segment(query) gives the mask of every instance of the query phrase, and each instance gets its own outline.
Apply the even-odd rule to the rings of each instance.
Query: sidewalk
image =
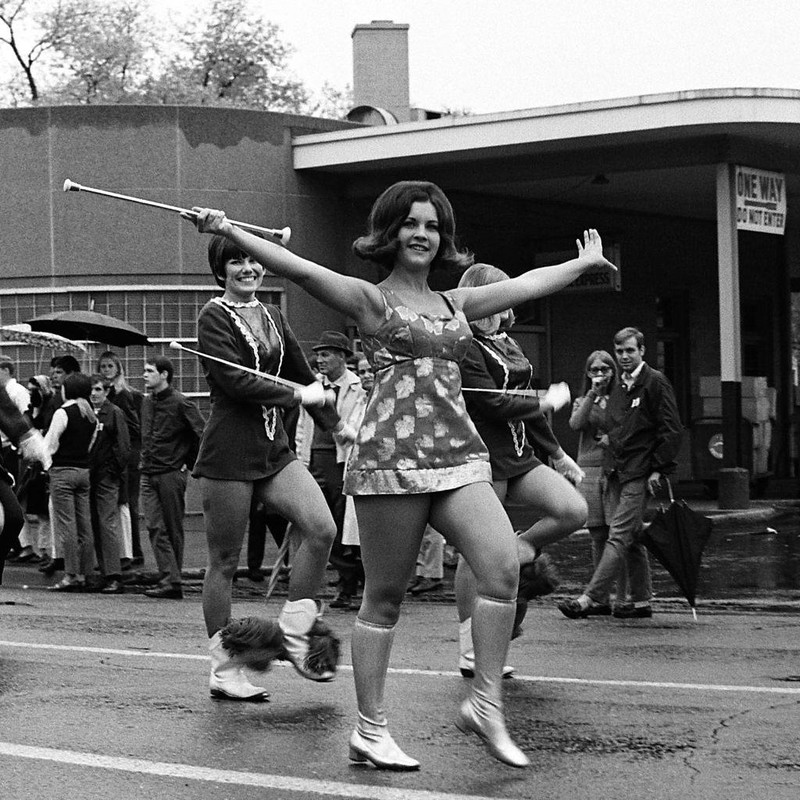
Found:
[[[690,507],[711,519],[713,524],[712,535],[705,549],[698,591],[698,608],[748,607],[773,610],[800,611],[800,499],[752,500],[748,509],[720,510],[715,500],[686,498]],[[556,597],[578,594],[591,574],[591,551],[588,531],[584,529],[547,548],[562,576],[562,583],[554,596],[541,599],[541,603],[553,603]],[[202,514],[188,514],[186,520],[185,578],[189,583],[200,582],[205,564],[205,549]],[[688,607],[671,578],[652,558],[656,606]],[[445,567],[442,590],[406,599],[415,602],[453,602],[453,567]],[[245,577],[245,554],[243,547],[236,594],[263,596],[265,583],[253,583]],[[277,549],[269,538],[264,561],[265,572],[275,560]],[[510,515],[517,529],[524,523],[524,514],[511,508]],[[645,517],[652,518],[660,504],[652,501]],[[323,596],[331,599],[334,594],[333,588],[324,587]],[[279,582],[275,594],[285,593],[285,586]],[[336,573],[329,572],[332,580]]]
[[[728,608],[800,612],[800,499],[752,500],[748,509],[720,510],[714,500],[686,499],[690,507],[713,520],[712,535],[705,549],[698,587],[698,609],[717,609]],[[591,576],[591,551],[588,531],[583,529],[548,547],[547,552],[557,565],[562,581],[556,593],[537,602],[552,605],[558,597],[577,595]],[[184,586],[186,595],[199,594],[206,563],[206,548],[202,514],[190,506],[185,520]],[[41,589],[54,582],[40,572],[35,565],[17,565],[12,562],[6,565],[4,586]],[[653,559],[654,606],[688,608],[672,580]],[[127,591],[142,591],[157,578],[156,568],[145,530],[142,544],[146,564],[125,578]],[[246,545],[242,552],[234,593],[236,598],[258,598],[265,594],[266,582],[252,582],[245,576]],[[441,590],[407,599],[413,602],[453,602],[453,566],[446,566]],[[277,554],[275,543],[268,537],[263,567],[266,575]],[[521,509],[510,509],[510,515],[516,529],[530,525]],[[334,594],[333,586],[323,586],[322,597],[329,600]],[[275,591],[276,597],[286,594],[286,582],[279,582]],[[656,513],[659,503],[652,502],[647,517]],[[332,582],[337,574],[329,570],[328,577]]]

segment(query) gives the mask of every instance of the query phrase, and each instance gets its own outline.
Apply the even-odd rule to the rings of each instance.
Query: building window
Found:
[[[170,349],[169,344],[173,339],[196,350],[196,322],[200,309],[220,291],[214,287],[168,287],[154,289],[133,287],[106,289],[87,288],[43,291],[0,291],[0,319],[2,326],[23,323],[42,315],[67,310],[90,309],[122,320],[145,333],[152,346],[106,347],[104,343],[85,342],[87,353],[79,358],[83,372],[94,372],[99,355],[106,349],[113,349],[122,360],[128,380],[134,388],[142,389],[141,377],[145,358],[164,354],[175,364],[175,387],[185,394],[196,399],[205,415],[209,412],[208,391],[198,358],[192,354]],[[49,349],[0,339],[0,355],[16,363],[18,380],[24,384],[34,374],[50,374],[50,359],[59,353]],[[269,288],[258,292],[261,302],[274,304],[285,311],[284,292],[279,288]]]

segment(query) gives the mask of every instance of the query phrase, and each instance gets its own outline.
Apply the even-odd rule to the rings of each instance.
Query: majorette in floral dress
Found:
[[[492,480],[488,452],[467,412],[461,390],[459,363],[468,350],[472,334],[463,312],[457,310],[448,293],[440,293],[451,313],[439,315],[417,313],[401,304],[391,291],[379,287],[383,296],[386,317],[376,332],[362,337],[364,352],[375,372],[375,384],[369,396],[364,418],[346,468],[344,492],[350,495],[423,493],[450,490],[470,483]]]

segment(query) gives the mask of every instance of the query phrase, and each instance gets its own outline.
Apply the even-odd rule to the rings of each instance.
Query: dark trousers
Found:
[[[254,572],[258,571],[262,566],[265,552],[267,530],[271,534],[272,538],[279,547],[283,542],[289,522],[283,517],[277,514],[269,512],[257,499],[254,494],[251,504],[247,548],[247,566],[249,571]],[[285,562],[288,563],[288,553]]]
[[[11,550],[17,542],[18,536],[24,523],[24,515],[11,485],[0,477],[0,503],[4,516],[4,522],[0,531],[0,583],[2,583],[2,575],[5,560]]]
[[[132,552],[134,558],[143,558],[143,553],[140,535],[140,491],[141,473],[139,469],[140,451],[139,446],[133,446],[127,469],[127,475],[126,496],[130,511],[131,523],[131,534]]]
[[[184,544],[185,493],[188,472],[179,470],[156,474],[143,474],[141,478],[141,497],[144,510],[145,522],[149,532],[151,545],[157,566],[162,576],[162,583],[177,586],[181,584]]]
[[[343,483],[344,463],[337,463],[335,450],[312,449],[309,471],[321,488],[336,525],[336,535],[330,556],[330,564],[339,572],[339,588],[342,593],[352,595],[357,593],[359,582],[363,583],[364,575],[360,557],[360,547],[342,544],[342,538],[346,499],[343,493]]]
[[[120,538],[120,517],[119,508],[120,480],[107,474],[94,473],[90,474],[90,502],[95,551],[102,574],[107,579],[119,578],[121,573],[120,558],[121,543]]]
[[[2,457],[0,460],[0,467],[4,467],[13,478],[16,486],[19,487],[21,461],[19,451],[9,445],[2,446]],[[18,539],[19,530],[17,536],[10,544],[8,549],[3,554],[3,559],[7,556],[9,552],[20,550],[20,543]]]

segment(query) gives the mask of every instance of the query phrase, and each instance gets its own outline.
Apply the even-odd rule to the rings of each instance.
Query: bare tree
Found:
[[[0,0],[0,39],[20,69],[0,86],[4,99],[14,105],[47,101],[53,103],[111,103],[142,102],[227,105],[343,119],[352,104],[351,89],[338,90],[327,84],[314,96],[288,69],[292,47],[283,41],[280,27],[250,12],[247,0],[194,0],[191,15],[182,16],[177,25],[158,26],[146,10],[147,0]]]
[[[89,13],[81,0],[58,0],[50,4],[46,12],[39,11],[31,0],[0,0],[0,41],[10,48],[12,56],[22,71],[32,102],[38,101],[41,95],[38,81],[34,73],[43,57],[62,43]]]

